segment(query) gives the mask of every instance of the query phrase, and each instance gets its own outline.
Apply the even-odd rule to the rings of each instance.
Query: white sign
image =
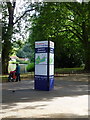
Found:
[[[38,41],[40,42],[35,42],[35,48],[48,47],[48,41]]]
[[[50,48],[54,48],[54,42],[50,41]]]
[[[35,75],[46,75],[47,77],[47,65],[35,65]]]

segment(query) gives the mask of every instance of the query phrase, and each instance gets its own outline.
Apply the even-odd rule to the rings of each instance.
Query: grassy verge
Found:
[[[29,73],[24,73],[20,75],[21,79],[21,80],[25,80],[31,78],[29,79],[33,78],[34,74],[34,72],[27,72]],[[0,83],[3,82],[1,83],[6,82],[8,81],[8,75],[3,75],[1,76],[0,77]]]
[[[84,68],[55,68],[55,74],[67,74],[78,73],[82,73],[84,70]]]
[[[75,74],[78,73],[76,74],[80,73],[84,73],[84,68],[55,68],[55,76],[57,76],[57,77],[61,74]],[[27,73],[21,74],[20,77],[21,75],[21,80],[34,79],[33,76],[34,78],[34,72],[29,72]],[[0,76],[0,82],[7,82],[8,80],[8,75],[2,75],[4,76]]]

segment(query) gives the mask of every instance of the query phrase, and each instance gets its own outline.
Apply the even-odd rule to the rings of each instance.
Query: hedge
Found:
[[[26,68],[27,72],[31,72],[34,71],[34,63],[29,63]]]

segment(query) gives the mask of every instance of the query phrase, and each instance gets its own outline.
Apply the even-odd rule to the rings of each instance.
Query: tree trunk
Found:
[[[85,70],[89,72],[90,72],[90,43],[89,41],[85,47]]]
[[[2,35],[2,39],[4,42],[2,48],[2,74],[7,74],[8,73],[8,69],[9,59],[10,61],[9,57],[11,53],[12,49],[12,44],[11,40],[13,32],[13,27],[14,23],[13,25],[14,15],[14,11],[16,2],[11,3],[11,2],[8,1],[7,4],[8,12],[9,16],[8,23],[7,31],[5,32],[1,32],[4,33]],[[2,30],[3,31],[3,27]]]
[[[2,74],[7,74],[8,72],[8,62],[9,64],[8,60],[9,61],[6,56],[6,58],[4,57],[2,57]]]
[[[82,41],[85,51],[85,69],[86,71],[90,71],[90,45],[89,36],[89,32],[86,24],[84,20],[82,23]]]
[[[3,38],[4,42],[2,46],[2,74],[7,74],[8,73],[8,69],[9,59],[10,61],[9,57],[11,53],[12,49],[12,45],[11,41],[13,29],[13,26],[10,26],[9,24],[7,32],[5,32],[7,33],[2,35],[2,40]]]

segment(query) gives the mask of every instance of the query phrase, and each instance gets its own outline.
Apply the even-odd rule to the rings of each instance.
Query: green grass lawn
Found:
[[[55,74],[59,74],[68,73],[79,73],[84,71],[84,68],[55,68]]]

